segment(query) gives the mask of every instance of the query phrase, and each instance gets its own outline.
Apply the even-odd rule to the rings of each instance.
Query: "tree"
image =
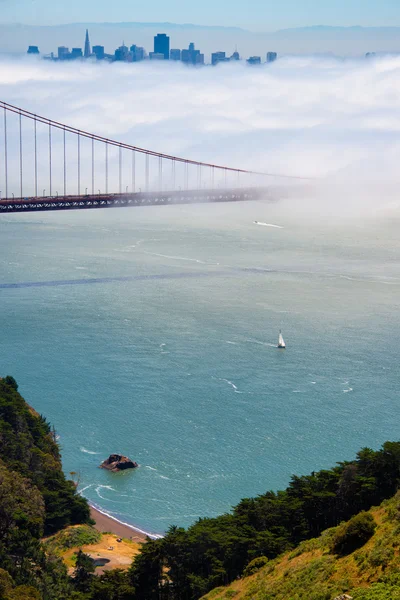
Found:
[[[151,541],[150,539],[141,549],[141,553],[136,556],[129,570],[130,582],[135,590],[135,597],[139,600],[159,600],[163,591],[167,592],[168,585],[164,585],[165,581],[164,574],[163,545],[164,539]]]
[[[0,597],[1,599],[5,598],[12,589],[13,587],[13,581],[11,577],[8,572],[3,569],[0,568]]]
[[[341,556],[348,555],[364,545],[374,534],[376,527],[376,523],[372,515],[366,512],[361,512],[346,523],[339,527],[332,541],[332,551]]]
[[[99,577],[93,578],[90,595],[91,600],[134,600],[134,589],[130,584],[128,574],[119,569],[116,569],[111,571],[106,572]]]
[[[23,585],[24,586],[19,586],[15,588],[10,592],[6,598],[6,600],[41,600],[42,597],[38,590],[31,586],[27,586]]]
[[[89,591],[92,578],[93,574],[95,571],[95,566],[93,561],[90,556],[86,554],[80,549],[78,552],[76,562],[76,566],[74,574],[74,583],[78,590],[83,591]]]
[[[18,389],[18,385],[13,376],[7,375],[4,379],[4,383],[9,386],[13,388],[16,392]]]
[[[0,541],[8,542],[10,536],[17,527],[21,530],[27,530],[35,537],[40,537],[43,532],[43,527],[45,514],[43,499],[38,489],[32,485],[30,481],[22,477],[17,473],[8,470],[5,466],[0,463]]]

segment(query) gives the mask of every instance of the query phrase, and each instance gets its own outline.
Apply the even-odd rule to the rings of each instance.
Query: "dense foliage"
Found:
[[[271,491],[254,499],[244,499],[234,508],[232,513],[212,519],[201,519],[187,530],[173,526],[162,540],[148,542],[131,567],[131,580],[138,600],[167,599],[182,600],[197,599],[215,587],[226,584],[241,576],[247,564],[259,555],[270,559],[308,539],[316,537],[324,530],[337,525],[358,513],[380,503],[395,494],[400,482],[400,443],[386,442],[380,451],[376,451],[366,448],[360,451],[354,461],[339,464],[329,470],[322,470],[303,477],[293,476],[287,489],[276,493]]]
[[[400,600],[400,573],[397,572],[391,575],[382,577],[380,582],[372,584],[370,588],[360,588],[353,593],[353,600]]]
[[[333,539],[332,547],[332,551],[340,556],[344,556],[353,552],[364,545],[373,535],[376,528],[376,524],[371,514],[363,511],[339,527]]]
[[[86,522],[89,518],[89,508],[87,502],[77,493],[73,481],[67,481],[62,470],[59,449],[47,420],[31,409],[17,391],[15,380],[8,375],[4,380],[0,380],[0,455],[8,469],[19,474],[28,479],[41,492],[45,505],[44,534],[50,534],[68,525]]]
[[[29,407],[17,391],[18,387],[14,379],[9,376],[0,381],[0,565],[0,598],[11,599],[21,598],[25,600],[38,598],[63,600],[70,597],[71,588],[66,569],[61,560],[44,551],[40,539],[45,534],[56,531],[70,524],[86,522],[91,518],[87,502],[77,494],[74,484],[66,480],[62,471],[59,450],[49,425],[46,420]]]

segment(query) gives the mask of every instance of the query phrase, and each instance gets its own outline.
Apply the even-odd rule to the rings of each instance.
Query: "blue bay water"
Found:
[[[300,217],[286,205],[244,204],[126,209],[0,216],[0,371],[15,376],[25,398],[54,424],[59,435],[65,472],[79,472],[81,492],[97,507],[148,532],[162,533],[172,524],[187,526],[201,516],[213,516],[227,511],[242,498],[287,486],[292,473],[304,474],[350,458],[363,446],[379,447],[386,439],[398,439],[398,396],[400,255],[396,221],[381,219],[361,222]],[[141,464],[137,470],[114,475],[98,468],[101,461],[113,452],[122,452]],[[286,352],[276,350],[277,336],[281,327],[287,344]],[[256,225],[254,221],[280,225],[283,229]]]

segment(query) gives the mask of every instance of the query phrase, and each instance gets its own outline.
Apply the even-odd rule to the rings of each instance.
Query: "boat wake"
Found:
[[[284,227],[274,224],[267,223],[263,222],[254,221],[254,224],[261,226],[274,228],[283,229]]]
[[[227,383],[227,384],[231,386],[235,393],[241,394],[244,393],[240,391],[234,383],[229,380],[222,378],[221,381],[223,381]]]
[[[267,347],[271,347],[276,348],[276,344],[271,343],[267,342],[262,342],[258,340],[252,339],[247,339],[244,341],[251,343],[253,343]]]
[[[103,489],[108,490],[114,492],[116,492],[116,490],[110,486],[106,485],[98,485],[95,489],[96,493],[100,499],[105,500],[108,502],[120,502],[120,500],[114,501],[116,500],[111,500],[110,498],[106,498],[103,496],[102,496],[101,492]]]
[[[90,484],[88,485],[83,488],[78,490],[78,494],[82,495],[84,491],[92,487],[93,487],[94,484]]]
[[[143,250],[142,252],[149,255],[159,257],[175,260],[194,262],[200,264],[208,264],[207,262],[197,259],[185,257],[175,256],[166,255],[158,253],[155,253],[148,251]]]
[[[235,393],[240,394],[244,394],[244,392],[240,391],[236,385],[231,381],[227,379],[224,378],[212,377],[212,379],[216,379],[219,381],[227,383],[234,391]]]
[[[100,454],[99,452],[91,451],[82,446],[81,448],[80,446],[80,451],[87,454],[92,455],[96,455]]]

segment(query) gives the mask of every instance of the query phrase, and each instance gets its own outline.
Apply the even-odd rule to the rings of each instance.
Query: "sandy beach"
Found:
[[[98,510],[90,506],[91,516],[96,522],[95,527],[99,532],[110,532],[122,538],[130,539],[135,542],[146,542],[146,535],[137,530],[133,527],[120,523],[112,518],[98,511]]]

